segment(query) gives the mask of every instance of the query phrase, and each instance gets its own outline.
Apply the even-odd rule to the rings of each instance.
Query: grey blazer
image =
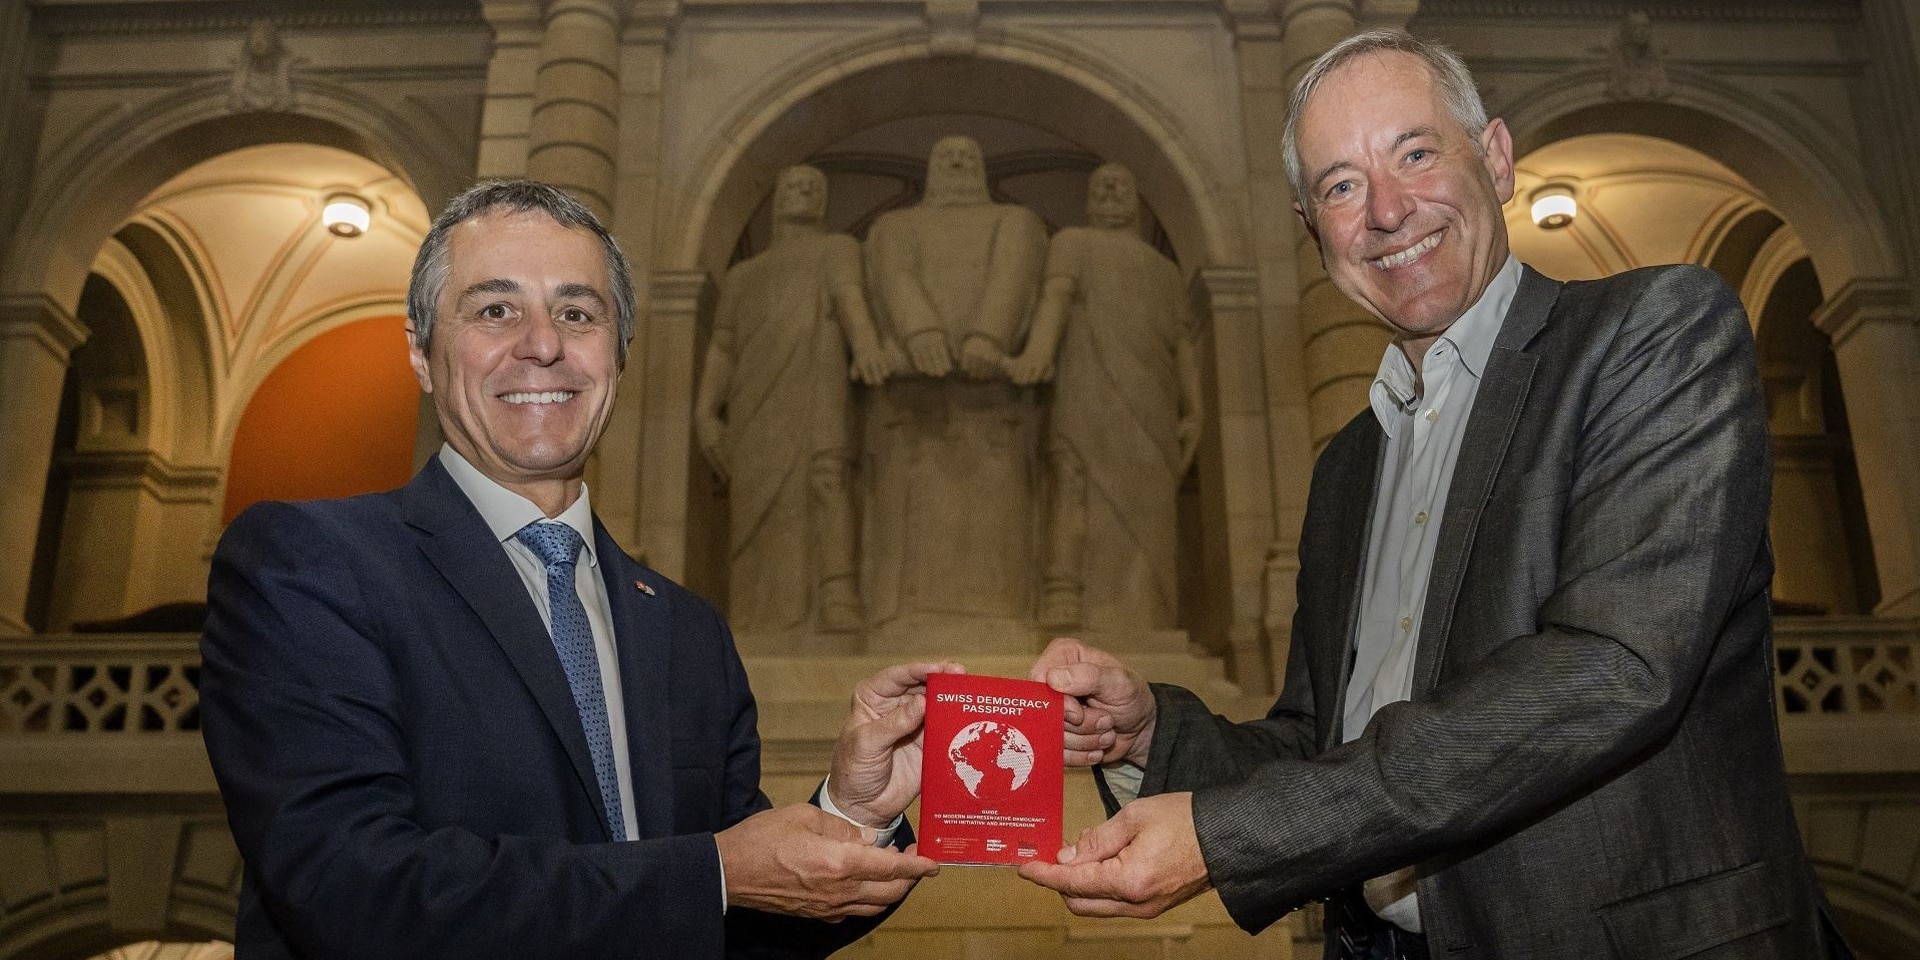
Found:
[[[1353,648],[1354,616],[1383,435],[1367,410],[1332,440],[1315,467],[1302,537],[1297,611],[1283,692],[1265,719],[1237,725],[1213,715],[1187,690],[1156,686],[1159,714],[1143,794],[1191,789],[1198,838],[1214,885],[1237,923],[1257,932],[1300,905],[1417,863],[1422,922],[1435,958],[1819,958],[1819,897],[1791,812],[1776,723],[1770,629],[1769,442],[1750,329],[1735,295],[1706,269],[1658,266],[1592,282],[1557,283],[1528,268],[1505,318],[1472,411],[1446,506],[1418,641],[1413,700],[1382,708],[1358,740],[1343,744],[1340,718]]]

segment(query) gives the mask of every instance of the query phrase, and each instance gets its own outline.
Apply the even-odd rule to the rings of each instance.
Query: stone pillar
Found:
[[[695,337],[702,311],[710,308],[714,286],[706,274],[698,271],[662,272],[652,274],[646,298],[644,333],[647,346],[636,383],[629,381],[626,388],[642,392],[642,435],[647,455],[640,458],[639,539],[627,547],[642,552],[645,562],[669,577],[683,579],[687,567],[689,474],[694,455],[691,428],[697,356]]]
[[[610,220],[614,200],[619,98],[618,79],[621,16],[613,0],[553,0],[547,7],[529,123],[526,173],[530,178],[546,181],[568,190],[604,220]]]
[[[1911,479],[1915,463],[1920,465],[1920,315],[1908,284],[1900,279],[1851,280],[1824,303],[1811,319],[1832,341],[1843,388],[1880,586],[1881,601],[1874,613],[1884,616],[1920,616],[1920,486]]]
[[[1267,466],[1268,414],[1259,349],[1261,321],[1258,275],[1251,269],[1218,267],[1202,269],[1194,281],[1193,299],[1212,334],[1203,340],[1202,373],[1211,419],[1199,450],[1205,579],[1209,593],[1207,609],[1228,611],[1224,632],[1205,628],[1210,624],[1190,623],[1195,636],[1225,632],[1229,649],[1215,652],[1229,655],[1234,680],[1249,694],[1265,693],[1277,664],[1271,663],[1262,636],[1264,560],[1275,525],[1270,498],[1274,480]]]
[[[485,0],[482,10],[495,35],[493,53],[488,67],[476,171],[480,178],[507,178],[525,175],[527,168],[528,138],[543,36],[538,3],[533,0]]]
[[[1366,406],[1368,391],[1391,332],[1383,323],[1346,297],[1333,284],[1322,265],[1317,244],[1304,228],[1297,230],[1292,257],[1299,284],[1299,300],[1312,447],[1316,453],[1355,414]],[[1342,0],[1288,0],[1283,15],[1283,59],[1288,94],[1315,59],[1359,28],[1352,3]]]
[[[1818,344],[1818,351],[1784,361],[1762,361],[1774,461],[1772,502],[1769,525],[1777,565],[1772,587],[1778,611],[1792,613],[1798,608],[1813,608],[1832,614],[1860,614],[1857,588],[1840,505],[1837,468],[1846,448],[1843,438],[1829,434],[1822,407],[1821,355],[1825,344]]]
[[[218,520],[215,493],[221,477],[217,467],[180,468],[145,450],[76,452],[67,461],[71,479],[47,627],[50,632],[68,629],[75,622],[118,618],[168,602],[190,601],[204,597],[208,568],[203,532]]]
[[[0,557],[0,635],[26,634],[25,607],[33,566],[32,545],[36,543],[61,394],[71,351],[86,339],[90,332],[59,304],[40,296],[0,301],[0,384],[7,385],[0,399],[0,542],[10,546]]]
[[[629,9],[622,37],[619,72],[619,138],[613,212],[609,225],[630,262],[635,286],[644,304],[655,256],[655,226],[660,206],[657,189],[659,175],[663,80],[667,57],[666,43],[678,6],[669,0],[645,0]],[[643,465],[649,446],[643,433],[645,389],[640,379],[647,366],[647,325],[640,327],[630,345],[627,366],[636,372],[623,388],[597,450],[593,502],[600,519],[624,545],[641,542],[639,495]],[[697,523],[692,535],[701,536]]]

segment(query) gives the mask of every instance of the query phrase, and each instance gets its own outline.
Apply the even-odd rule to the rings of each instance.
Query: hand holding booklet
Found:
[[[1053,863],[1061,846],[1063,814],[1063,704],[1061,695],[1040,682],[959,674],[934,674],[927,677],[919,852],[939,862],[958,864],[1018,864],[1036,860]]]

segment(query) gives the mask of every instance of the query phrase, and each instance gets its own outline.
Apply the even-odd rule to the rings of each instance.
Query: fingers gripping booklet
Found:
[[[920,853],[937,861],[956,864],[1017,864],[1035,860],[1053,863],[1061,846],[1063,813],[1063,697],[1042,683],[1015,679],[937,673],[928,677],[919,833]]]

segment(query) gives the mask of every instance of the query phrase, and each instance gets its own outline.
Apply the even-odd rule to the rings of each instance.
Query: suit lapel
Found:
[[[1353,665],[1361,590],[1386,436],[1369,410],[1362,412],[1369,422],[1355,443],[1359,450],[1331,476],[1337,489],[1354,492],[1339,499],[1333,532],[1334,542],[1340,545],[1332,594],[1337,605],[1341,644],[1322,646],[1322,661],[1313,665],[1316,675],[1337,678],[1327,722],[1321,725],[1322,749],[1329,748],[1342,742],[1347,690]]]
[[[1526,350],[1547,321],[1561,285],[1526,267],[1487,364],[1459,450],[1432,565],[1416,655],[1413,689],[1417,697],[1437,684],[1465,567],[1495,479],[1507,453],[1528,394],[1538,358]]]
[[[435,457],[404,490],[406,522],[421,532],[420,545],[425,556],[478,616],[526,685],[559,739],[605,831],[610,834],[581,720],[549,633],[529,597],[525,585],[483,519]]]
[[[641,837],[670,835],[674,830],[669,712],[671,664],[670,625],[673,621],[668,597],[655,586],[656,575],[630,560],[595,518],[596,553],[610,607],[619,666],[630,771],[635,809],[627,811]]]

